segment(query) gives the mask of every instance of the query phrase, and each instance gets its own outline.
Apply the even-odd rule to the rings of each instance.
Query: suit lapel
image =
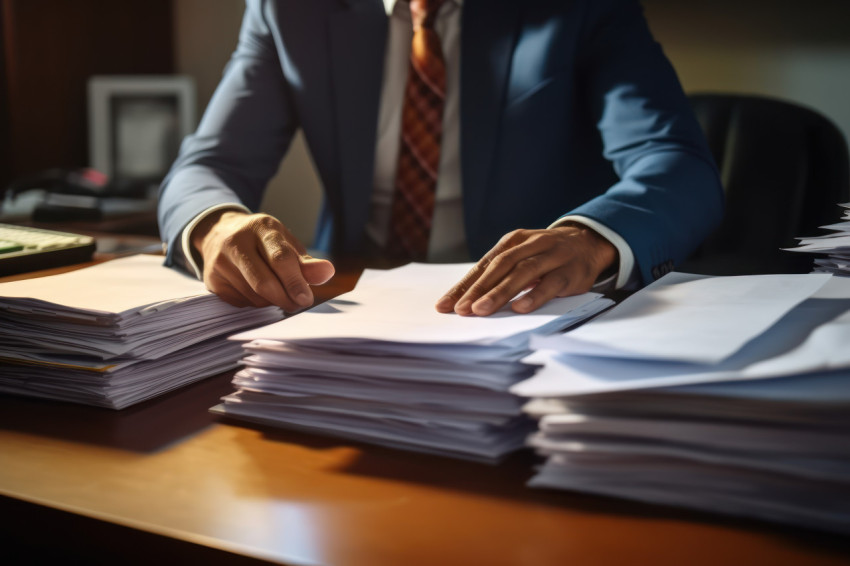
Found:
[[[486,192],[493,169],[492,164],[497,145],[502,112],[506,94],[512,56],[520,24],[520,6],[522,2],[518,0],[464,0],[462,16],[461,63],[461,139],[462,181],[464,200],[466,232],[471,244],[474,239],[474,235],[480,233],[479,226],[487,199]]]
[[[332,205],[336,223],[334,233],[334,248],[338,250],[356,250],[361,244],[363,229],[368,218],[373,181],[374,154],[387,28],[387,18],[381,0],[340,0],[341,10],[332,14],[329,23],[331,66],[337,130],[337,149],[339,157],[339,177],[340,196]]]

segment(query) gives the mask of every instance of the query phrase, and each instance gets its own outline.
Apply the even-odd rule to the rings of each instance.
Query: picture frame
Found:
[[[159,183],[166,174],[177,155],[182,139],[196,128],[196,94],[194,80],[186,75],[150,75],[118,76],[92,76],[88,82],[89,150],[91,167],[105,174],[109,179],[139,183]]]

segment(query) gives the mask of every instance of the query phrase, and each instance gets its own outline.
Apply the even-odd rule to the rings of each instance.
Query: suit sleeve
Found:
[[[273,35],[263,18],[263,0],[247,0],[246,7],[237,47],[195,133],[187,137],[182,143],[180,153],[160,189],[158,215],[161,237],[167,245],[166,265],[181,265],[184,261],[179,236],[196,215],[212,207],[230,203],[243,205],[254,211],[259,207],[266,184],[276,171],[297,127],[297,123],[290,93],[284,78]]]
[[[676,263],[684,260],[719,223],[722,217],[724,196],[717,170],[702,133],[672,67],[651,35],[638,2],[634,0],[588,0],[581,39],[580,74],[583,92],[602,138],[605,158],[613,164],[619,180],[603,194],[570,212],[596,220],[622,236],[632,249],[642,282],[646,284],[671,270]]]

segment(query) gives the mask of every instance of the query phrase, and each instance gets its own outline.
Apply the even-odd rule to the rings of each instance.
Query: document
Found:
[[[205,289],[203,283],[162,265],[162,257],[140,255],[115,260],[87,268],[58,275],[0,284],[0,391],[120,409],[185,384],[236,367],[242,351],[239,345],[226,340],[228,335],[250,327],[263,325],[281,319],[284,313],[275,307],[257,309],[232,307]]]
[[[850,371],[850,278],[830,277],[822,286],[728,356],[714,363],[672,360],[662,351],[658,358],[627,359],[616,352],[610,356],[573,351],[538,350],[525,360],[545,364],[534,376],[511,387],[512,392],[531,397],[522,409],[539,424],[527,442],[548,459],[531,480],[529,486],[583,491],[850,534]],[[560,338],[534,338],[531,345],[560,346]],[[572,332],[577,334],[605,322],[605,315]],[[711,315],[691,309],[692,325]],[[679,341],[706,339],[700,332],[680,336]],[[744,304],[733,323],[751,316]],[[674,304],[668,292],[667,308]]]
[[[174,270],[162,268],[162,256],[136,255],[57,275],[11,282],[0,283],[0,303],[8,311],[42,313],[52,316],[65,314],[76,317],[89,317],[104,316],[110,319],[126,317],[137,313],[142,316],[165,309],[181,302],[198,296],[211,295],[205,288],[203,282]],[[8,299],[20,299],[13,302]]]
[[[506,345],[526,342],[532,331],[545,332],[552,328],[562,327],[562,321],[572,313],[602,298],[599,293],[587,293],[577,296],[554,299],[535,312],[518,316],[507,306],[488,317],[462,316],[437,312],[434,307],[437,300],[475,264],[412,264],[384,272],[367,270],[364,280],[352,291],[280,323],[256,329],[234,336],[236,340],[270,339],[293,342],[336,340],[378,341],[417,344],[447,344]]]
[[[814,264],[814,272],[831,273],[837,275],[850,276],[850,203],[840,204],[845,210],[841,222],[820,227],[833,233],[817,236],[798,238],[799,242],[798,247],[786,249],[793,252],[815,253],[828,256],[816,258]]]
[[[244,341],[245,366],[233,379],[237,391],[211,410],[217,413],[259,423],[305,430],[389,446],[485,462],[495,462],[523,446],[534,424],[522,414],[522,400],[508,392],[508,387],[530,376],[535,368],[519,361],[527,353],[530,334],[553,332],[586,319],[611,306],[611,301],[595,293],[556,300],[533,314],[517,315],[508,308],[486,318],[437,313],[434,306],[438,298],[468,271],[472,264],[431,265],[411,264],[391,271],[366,271],[354,291],[284,321],[234,335],[233,340]]]
[[[732,356],[714,365],[674,362],[664,359],[627,360],[616,356],[608,357],[578,355],[550,350],[539,350],[525,359],[529,363],[545,365],[534,376],[512,387],[514,394],[531,397],[556,397],[728,381],[777,377],[842,368],[850,364],[850,348],[843,346],[850,343],[850,279],[834,277],[809,299],[798,306]],[[547,347],[553,343],[547,339],[534,339],[531,347]],[[699,334],[692,340],[700,340],[703,335]]]
[[[634,359],[643,359],[712,364],[725,360],[779,320],[794,307],[820,289],[831,277],[827,274],[738,276],[734,277],[709,277],[678,273],[670,273],[629,298],[594,322],[567,334],[553,335],[535,342],[534,348],[556,350],[567,353]]]

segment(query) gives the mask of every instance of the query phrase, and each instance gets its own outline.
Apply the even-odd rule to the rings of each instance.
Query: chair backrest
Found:
[[[757,96],[718,94],[696,94],[689,97],[718,166],[726,195],[726,211],[722,226],[677,270],[720,275],[767,273],[807,273],[813,268],[813,256],[780,250],[797,245],[796,237],[823,234],[818,226],[838,222],[842,213],[837,204],[850,201],[850,160],[847,143],[841,131],[825,116],[794,103]]]

